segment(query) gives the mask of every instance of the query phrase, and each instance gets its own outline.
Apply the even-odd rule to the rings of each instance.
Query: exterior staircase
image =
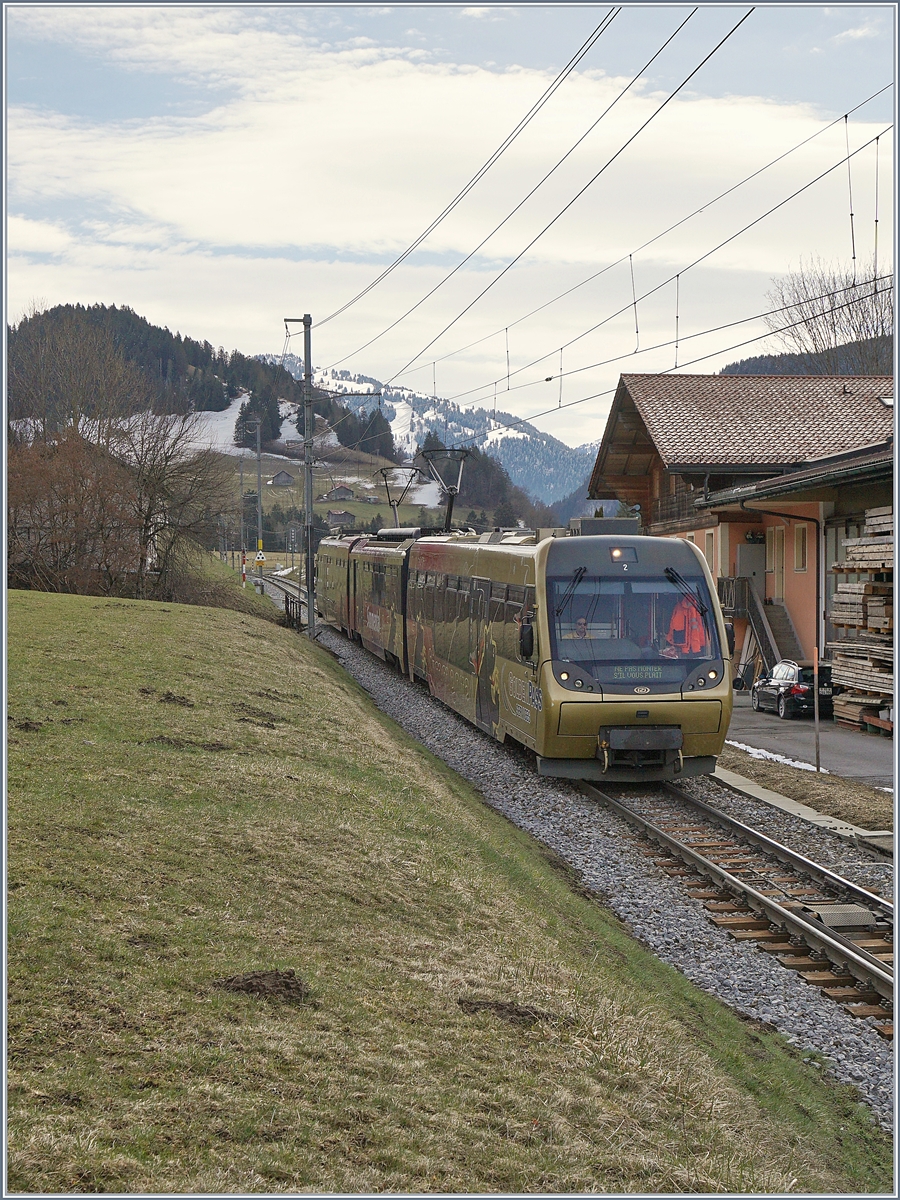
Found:
[[[784,605],[773,603],[764,605],[765,614],[774,639],[779,657],[796,661],[803,658],[803,651],[798,639],[789,615]]]

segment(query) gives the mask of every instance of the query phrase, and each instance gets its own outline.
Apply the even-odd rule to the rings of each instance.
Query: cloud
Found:
[[[832,42],[839,43],[850,40],[857,40],[875,37],[879,36],[879,31],[870,24],[864,25],[848,29],[831,37]]]
[[[439,213],[547,88],[551,73],[523,67],[501,69],[417,60],[422,51],[376,45],[364,39],[325,47],[303,23],[304,10],[172,8],[90,10],[24,6],[7,12],[18,36],[53,37],[132,70],[172,76],[236,85],[203,116],[93,122],[22,107],[8,110],[9,297],[12,309],[39,293],[54,302],[129,304],[152,321],[246,352],[280,349],[282,316],[310,310],[318,321],[362,288]],[[627,254],[632,253],[638,294],[657,285],[844,155],[842,126],[654,245],[639,252],[646,240],[823,125],[813,107],[745,97],[715,98],[679,96],[513,270],[429,354],[437,356],[499,329],[501,334],[437,367],[438,389],[445,396],[492,380],[505,363],[502,332],[522,314],[625,254],[626,262],[527,323],[509,328],[513,367],[558,347],[631,300]],[[625,80],[577,71],[476,189],[407,264],[346,315],[316,331],[314,351],[319,366],[348,354],[403,312],[497,224],[615,96]],[[840,259],[847,238],[845,170],[680,278],[683,334],[763,309],[768,281],[804,252]],[[394,332],[345,365],[386,379],[441,328],[556,214],[656,107],[656,100],[638,87],[473,262]],[[565,354],[566,370],[632,351],[634,314],[627,312]],[[565,382],[565,398],[613,386],[621,369],[662,370],[671,365],[669,350],[610,365]],[[674,284],[639,305],[642,346],[667,339],[674,327]],[[600,436],[604,411],[591,404],[541,425],[576,442]],[[856,214],[871,213],[874,157],[853,160]],[[539,410],[549,369],[503,406],[524,416]],[[882,210],[889,203],[890,145],[881,146]],[[850,135],[862,142],[881,128],[853,121]],[[871,231],[858,214],[859,254]],[[882,221],[879,246],[890,257],[888,226]]]
[[[59,226],[46,222],[34,220],[9,213],[7,220],[7,243],[10,253],[21,253],[56,254],[68,249],[72,243],[72,238],[68,232]]]

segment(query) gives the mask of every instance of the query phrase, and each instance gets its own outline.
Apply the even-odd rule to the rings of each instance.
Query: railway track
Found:
[[[893,1038],[893,905],[883,898],[851,882],[668,784],[655,785],[644,796],[613,796],[586,782],[581,791],[613,809],[638,831],[638,839],[666,874],[679,880],[706,908],[713,923],[739,941],[752,941],[857,1018],[875,1018],[875,1028],[885,1039]]]
[[[713,923],[739,941],[751,941],[857,1018],[873,1018],[876,1031],[887,1040],[893,1038],[893,904],[667,783],[655,785],[644,795],[611,795],[586,782],[580,790],[616,811],[636,830],[648,853],[668,876],[678,878],[693,898],[703,903]],[[305,604],[305,589],[295,581],[266,578],[280,595]]]

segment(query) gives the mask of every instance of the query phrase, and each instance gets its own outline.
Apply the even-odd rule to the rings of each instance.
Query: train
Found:
[[[516,741],[533,752],[540,776],[637,784],[712,773],[731,717],[734,630],[722,617],[715,584],[703,554],[690,541],[616,532],[624,523],[614,521],[611,532],[580,534],[578,530],[429,533],[416,529],[382,529],[376,533],[344,532],[321,539],[316,556],[317,609],[322,619],[413,680],[420,678],[440,701],[498,741]]]

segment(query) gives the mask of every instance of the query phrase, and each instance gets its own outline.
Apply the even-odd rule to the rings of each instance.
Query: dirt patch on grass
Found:
[[[541,1022],[573,1024],[572,1020],[534,1007],[505,1001],[483,1000],[461,997],[457,1002],[462,1011],[471,1014],[482,1012],[490,1012],[501,1019],[513,1024],[524,1025],[532,1025]]]
[[[276,722],[284,719],[276,714],[260,709],[253,707],[242,702],[231,704],[232,709],[258,721],[269,722],[267,723]]]
[[[163,703],[174,704],[183,707],[194,707],[194,702],[184,696],[181,696],[171,692],[165,692],[159,698],[159,703]]]
[[[892,794],[840,776],[799,769],[767,760],[756,759],[747,752],[725,745],[717,763],[725,769],[738,773],[755,782],[800,803],[806,804],[819,812],[871,830],[893,830],[893,798]]]
[[[215,741],[195,741],[162,735],[153,738],[141,744],[166,746],[176,749],[200,749],[212,752],[232,751],[233,747],[227,744]]]
[[[308,1003],[311,998],[311,991],[293,969],[277,970],[251,972],[215,981],[213,986],[224,990],[255,995],[266,999],[284,1001],[292,1003]]]

